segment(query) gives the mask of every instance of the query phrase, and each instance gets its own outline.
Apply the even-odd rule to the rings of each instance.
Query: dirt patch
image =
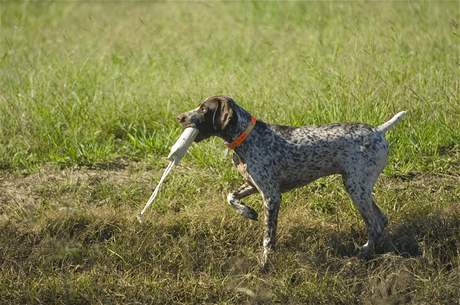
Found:
[[[69,201],[71,196],[80,193],[88,192],[93,194],[102,185],[108,186],[107,192],[116,192],[116,190],[130,185],[134,187],[145,189],[150,191],[161,174],[162,169],[142,162],[121,161],[87,167],[79,167],[61,168],[50,165],[44,166],[34,173],[29,175],[23,175],[6,172],[0,172],[0,203],[0,210],[5,208],[5,205],[23,206],[28,208],[40,205],[53,198],[60,198],[64,201]],[[382,176],[376,189],[393,190],[415,190],[431,192],[441,189],[457,193],[460,183],[460,175],[425,173],[414,173],[404,175]],[[192,169],[180,166],[174,170],[182,174]],[[213,178],[208,174],[209,180]],[[458,198],[458,195],[452,198]]]
[[[121,166],[93,167],[74,167],[62,169],[56,166],[44,166],[34,173],[29,175],[23,175],[7,173],[3,172],[0,176],[0,203],[1,201],[0,210],[4,210],[10,207],[22,207],[27,209],[31,209],[39,207],[46,203],[55,202],[59,201],[63,203],[73,202],[73,197],[80,197],[85,194],[90,197],[100,190],[100,188],[105,186],[108,192],[116,192],[116,189],[126,185],[135,184],[149,186],[154,177],[159,174],[159,169],[152,169],[149,165],[131,162]]]

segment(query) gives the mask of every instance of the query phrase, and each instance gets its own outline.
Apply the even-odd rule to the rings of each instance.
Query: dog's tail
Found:
[[[395,124],[399,122],[406,113],[406,111],[402,111],[393,116],[393,118],[381,125],[376,128],[377,131],[383,133],[385,133],[388,129],[392,128]]]

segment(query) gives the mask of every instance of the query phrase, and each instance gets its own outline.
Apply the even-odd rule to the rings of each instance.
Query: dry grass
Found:
[[[144,224],[137,223],[135,217],[159,172],[142,163],[125,162],[109,169],[48,167],[26,177],[10,174],[4,175],[1,182],[5,187],[0,199],[10,204],[2,206],[1,220],[2,270],[0,275],[1,299],[5,304],[109,304],[332,304],[453,304],[459,300],[460,198],[460,176],[423,174],[412,177],[382,177],[377,190],[377,198],[391,218],[388,234],[376,257],[369,261],[358,260],[356,247],[365,241],[365,231],[360,217],[356,215],[338,180],[333,178],[325,179],[288,195],[280,215],[279,243],[270,274],[261,274],[258,269],[262,228],[260,223],[247,220],[234,213],[223,201],[227,186],[218,181],[213,188],[200,187],[213,181],[213,174],[201,174],[181,168],[165,189],[165,193],[148,214]],[[178,195],[173,185],[190,184],[189,179],[201,181],[187,188],[189,192],[199,192],[194,195],[185,193]],[[261,211],[261,200],[257,196],[249,202]]]

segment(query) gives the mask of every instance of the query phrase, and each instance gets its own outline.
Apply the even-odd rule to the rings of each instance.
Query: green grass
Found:
[[[460,131],[459,68],[460,38],[458,2],[221,2],[156,2],[7,2],[0,5],[0,246],[0,303],[9,304],[274,304],[460,304]],[[134,220],[166,164],[165,156],[181,130],[174,120],[177,114],[195,107],[204,97],[218,94],[230,95],[253,114],[266,121],[294,125],[357,121],[379,125],[401,109],[409,112],[402,122],[387,135],[391,148],[390,163],[376,188],[376,200],[390,216],[389,232],[374,261],[355,260],[356,246],[365,242],[364,225],[335,176],[285,194],[280,219],[279,245],[270,274],[259,274],[257,266],[263,228],[260,222],[244,221],[225,204],[225,194],[236,187],[241,179],[225,157],[220,138],[195,145],[172,175],[143,225]],[[256,195],[246,201],[262,214],[262,202]]]
[[[1,139],[0,162],[3,168],[32,167],[47,162],[84,165],[111,160],[117,157],[144,158],[150,154],[163,155],[179,131],[173,118],[180,112],[191,108],[206,96],[217,94],[229,94],[259,117],[268,121],[297,125],[326,123],[340,121],[360,121],[379,124],[399,110],[408,110],[408,118],[388,136],[393,144],[394,170],[433,169],[446,163],[433,165],[442,149],[458,149],[460,121],[458,70],[459,43],[457,2],[436,4],[424,3],[363,4],[301,3],[263,3],[193,4],[50,3],[36,4],[26,2],[4,4],[2,9],[1,78]],[[208,155],[208,148],[197,148],[197,155]],[[429,162],[419,162],[419,158],[429,158]]]

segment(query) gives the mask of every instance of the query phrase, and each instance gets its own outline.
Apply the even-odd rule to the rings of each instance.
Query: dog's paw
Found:
[[[259,272],[262,274],[269,274],[270,272],[270,267],[268,263],[263,264],[259,265]]]
[[[263,274],[267,274],[272,272],[273,270],[274,265],[272,260],[273,258],[273,250],[268,248],[265,248],[262,255],[260,256],[259,263],[259,272]]]
[[[364,260],[368,260],[370,259],[374,256],[375,252],[374,247],[369,245],[369,243],[367,243],[361,247],[357,256],[360,259]]]
[[[258,213],[253,209],[251,207],[245,206],[241,211],[241,215],[252,220],[257,221],[258,219]]]

